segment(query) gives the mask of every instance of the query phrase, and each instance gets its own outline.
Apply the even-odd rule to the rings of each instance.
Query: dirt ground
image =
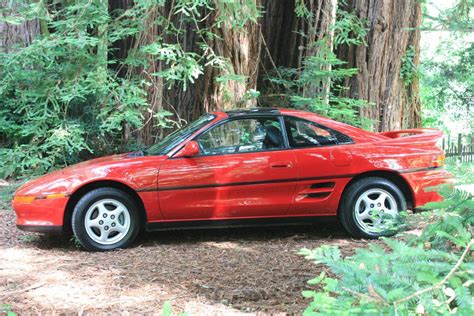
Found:
[[[306,260],[296,253],[302,247],[313,248],[323,244],[339,245],[347,255],[356,247],[366,245],[366,241],[351,239],[337,222],[326,222],[311,226],[214,230],[203,230],[151,233],[146,234],[129,249],[103,253],[92,253],[83,251],[67,238],[21,232],[15,228],[15,214],[4,205],[0,204],[0,311],[3,304],[9,304],[16,313],[66,314],[117,313],[128,314],[159,313],[165,301],[170,300],[175,312],[184,311],[191,315],[199,314],[226,315],[246,313],[256,314],[277,313],[300,313],[305,307],[308,301],[301,296],[301,290],[312,288],[305,282],[320,273],[322,267]]]

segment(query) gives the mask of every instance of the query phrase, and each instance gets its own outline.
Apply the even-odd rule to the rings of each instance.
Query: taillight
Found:
[[[435,158],[433,163],[435,167],[440,167],[445,165],[445,154],[443,153],[439,155]]]

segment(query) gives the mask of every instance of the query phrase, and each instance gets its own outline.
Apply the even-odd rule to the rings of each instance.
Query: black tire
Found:
[[[74,235],[83,247],[90,251],[104,251],[127,247],[135,240],[140,230],[139,213],[135,201],[126,193],[118,189],[112,188],[99,188],[85,194],[78,202],[75,206],[72,217],[72,227]],[[112,222],[110,227],[106,226],[99,228],[86,228],[86,216],[89,210],[97,203],[101,204],[104,201],[115,201],[117,204],[125,207],[126,212],[122,212],[115,220],[115,216],[109,216],[108,221]],[[104,229],[108,229],[108,236],[115,233],[112,227],[121,224],[119,216],[121,216],[126,228],[125,232],[117,233],[115,236],[120,239],[116,242],[110,241],[99,242],[93,238],[99,238],[104,231]],[[99,211],[97,207],[93,212],[97,213],[96,218],[91,220],[99,219]],[[111,205],[112,208],[115,205],[105,203],[106,206]],[[94,233],[97,231],[101,233],[98,235]],[[103,220],[101,225],[105,225]]]
[[[382,236],[391,236],[398,232],[396,229],[391,229],[377,232],[369,231],[371,228],[364,228],[356,218],[356,204],[359,199],[369,192],[380,190],[382,192],[387,192],[396,203],[397,214],[407,209],[406,200],[401,190],[392,182],[384,178],[378,177],[368,177],[357,181],[349,185],[344,192],[341,200],[338,214],[340,222],[343,226],[353,237],[358,238],[375,239]],[[372,220],[368,218],[367,222],[370,224]]]

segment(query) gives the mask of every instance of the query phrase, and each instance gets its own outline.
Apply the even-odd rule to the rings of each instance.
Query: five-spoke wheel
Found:
[[[135,202],[128,194],[120,190],[112,188],[101,188],[92,191],[84,195],[75,206],[72,219],[72,226],[74,234],[82,245],[89,250],[108,250],[118,248],[123,248],[130,244],[135,238],[139,230],[139,226],[138,215]]]
[[[118,242],[126,236],[130,228],[131,221],[128,209],[119,201],[112,199],[104,199],[96,202],[87,210],[84,221],[86,232],[91,239],[102,244],[113,244]]]
[[[400,218],[400,212],[406,211],[406,201],[404,196],[400,189],[392,182],[386,179],[377,177],[368,177],[352,183],[345,191],[340,204],[339,217],[343,225],[349,233],[358,238],[376,238],[380,236],[392,235],[397,231],[394,225]]]

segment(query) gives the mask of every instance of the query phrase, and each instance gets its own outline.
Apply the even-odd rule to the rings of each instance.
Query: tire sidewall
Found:
[[[74,234],[84,248],[94,251],[105,251],[114,249],[125,248],[135,239],[139,231],[139,224],[137,207],[131,197],[124,192],[113,188],[101,188],[89,192],[82,197],[76,205],[73,212],[72,221],[72,226]],[[91,238],[86,231],[85,226],[85,217],[88,209],[96,202],[103,199],[113,199],[122,203],[127,209],[130,215],[130,228],[126,235],[119,241],[113,244],[105,245],[98,243]]]
[[[375,233],[366,231],[361,227],[356,218],[355,210],[355,206],[358,199],[363,193],[371,189],[381,189],[386,191],[392,195],[397,204],[398,213],[405,211],[407,208],[405,197],[399,188],[392,182],[383,178],[370,177],[370,178],[363,179],[351,186],[347,192],[343,197],[342,209],[341,216],[345,216],[344,226],[348,225],[352,227],[346,227],[353,235],[357,235],[359,237],[372,239],[384,236],[389,236],[394,235],[397,231],[393,229]],[[356,234],[352,233],[357,230]]]

